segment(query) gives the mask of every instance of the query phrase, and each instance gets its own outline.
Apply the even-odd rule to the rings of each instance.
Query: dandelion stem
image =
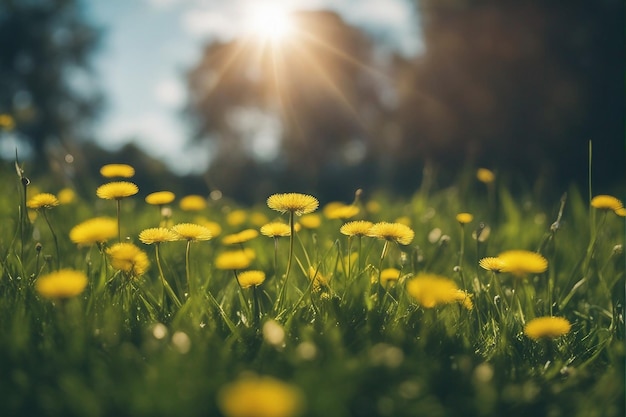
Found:
[[[42,212],[45,220],[52,235],[54,242],[56,254],[56,269],[59,270],[60,268],[60,254],[57,237],[48,218],[46,209],[43,209]]]
[[[167,281],[164,276],[160,260],[159,242],[155,243],[155,253],[156,261],[162,285],[162,307],[165,308],[165,298],[166,292],[175,304],[178,309],[182,306],[180,301]]]
[[[285,278],[283,282],[277,302],[278,313],[282,308],[282,306],[286,292],[287,285],[292,262],[294,243],[295,226],[294,225],[294,211],[289,211],[290,215],[289,219],[290,231],[290,237],[288,261],[286,269]]]
[[[116,207],[117,217],[118,237],[118,242],[121,242],[121,221],[120,217],[121,209],[121,199],[117,198],[119,199],[116,199]]]
[[[458,266],[459,264],[459,271],[463,287],[463,290],[467,291],[467,287],[465,282],[463,270],[463,263],[465,244],[465,229],[464,224],[461,224],[461,239],[459,257]]]
[[[187,241],[185,256],[185,261],[186,277],[189,295],[190,298],[194,293],[195,291],[195,287],[192,283],[192,281],[190,271],[190,253],[191,241],[189,238]]]

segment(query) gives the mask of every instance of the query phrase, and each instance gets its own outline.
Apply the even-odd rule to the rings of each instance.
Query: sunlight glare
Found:
[[[263,5],[258,5],[250,12],[249,25],[250,31],[252,35],[257,36],[262,40],[266,41],[279,42],[287,38],[293,32],[293,23],[290,18],[290,15],[287,9],[277,4],[265,4]]]

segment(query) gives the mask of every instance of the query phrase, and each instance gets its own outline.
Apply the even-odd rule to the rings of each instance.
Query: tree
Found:
[[[334,12],[301,12],[293,16],[296,32],[281,43],[264,43],[259,39],[240,39],[226,43],[212,43],[207,46],[200,61],[188,75],[190,101],[187,110],[195,127],[195,140],[212,140],[215,150],[210,176],[228,192],[234,192],[245,184],[252,185],[259,178],[248,175],[263,166],[271,181],[279,179],[285,187],[325,188],[325,181],[334,181],[333,186],[341,189],[341,179],[335,175],[338,169],[344,173],[363,162],[373,138],[372,133],[382,107],[380,82],[383,78],[372,69],[373,57],[372,43],[361,31],[348,25]],[[264,122],[274,126],[263,138],[258,136]],[[274,147],[275,153],[263,153],[269,147]],[[355,190],[352,182],[348,196]]]
[[[573,1],[566,4],[549,2],[482,0],[416,0],[426,47],[425,53],[411,62],[405,62],[397,78],[402,84],[399,88],[400,104],[396,117],[402,128],[402,147],[405,151],[399,157],[408,162],[419,156],[426,157],[448,166],[460,165],[467,159],[475,163],[525,174],[525,179],[548,178],[558,185],[574,180],[584,184],[587,172],[587,141],[593,140],[597,184],[608,184],[623,180],[624,152],[624,49],[623,45],[624,3],[620,1]]]
[[[37,1],[1,0],[0,5],[0,112],[12,115],[16,122],[15,132],[32,145],[36,158],[43,161],[48,144],[65,142],[86,136],[88,122],[98,111],[101,97],[90,83],[90,58],[99,42],[99,32],[85,22],[81,12],[81,0],[53,0]]]

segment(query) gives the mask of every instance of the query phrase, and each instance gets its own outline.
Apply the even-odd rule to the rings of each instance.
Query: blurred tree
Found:
[[[62,143],[87,136],[87,123],[99,110],[100,96],[90,79],[90,58],[98,43],[100,33],[86,22],[81,12],[81,0],[0,0],[0,113],[10,113],[16,121],[15,132],[32,146],[36,159],[41,163],[44,159],[47,145]]]
[[[588,140],[594,141],[594,171],[599,187],[623,182],[625,161],[624,136],[624,2],[620,0],[553,2],[484,0],[415,0],[426,46],[424,54],[398,67],[398,92],[400,96],[396,122],[400,126],[399,163],[406,166],[419,157],[426,157],[448,167],[470,162],[521,174],[528,180],[543,178],[560,185],[573,180],[586,184]]]
[[[344,23],[337,14],[329,12],[303,12],[292,15],[294,31],[283,40],[241,39],[227,43],[213,43],[207,46],[200,61],[189,74],[188,82],[190,94],[188,111],[194,126],[197,140],[211,140],[215,146],[215,157],[210,169],[210,177],[227,192],[242,194],[241,186],[246,184],[258,190],[259,176],[250,176],[261,168],[271,182],[281,177],[282,186],[312,189],[342,188],[342,176],[366,160],[372,137],[369,133],[373,130],[381,113],[382,77],[371,68],[374,59],[371,41],[359,30]],[[352,181],[347,192],[349,197],[356,186]]]

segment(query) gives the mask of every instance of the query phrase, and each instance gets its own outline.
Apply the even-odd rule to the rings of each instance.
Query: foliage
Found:
[[[14,135],[31,145],[36,158],[42,163],[48,145],[68,144],[78,139],[88,139],[87,127],[100,108],[101,98],[92,79],[91,58],[99,43],[100,33],[85,20],[80,0],[59,0],[37,1],[3,0],[0,5],[0,113],[9,114],[15,121]]]
[[[263,380],[263,391],[279,396],[296,390],[303,400],[287,410],[302,408],[303,416],[313,416],[590,415],[620,416],[624,411],[624,219],[611,211],[593,209],[575,188],[549,208],[536,204],[532,195],[511,197],[504,182],[496,181],[493,206],[485,188],[468,195],[459,187],[430,191],[422,187],[408,201],[380,191],[355,200],[360,212],[355,218],[377,222],[404,222],[416,234],[406,246],[387,240],[339,233],[343,220],[325,218],[316,229],[292,226],[290,236],[269,237],[261,235],[224,250],[220,237],[262,227],[262,221],[298,221],[292,212],[282,216],[261,203],[243,208],[225,198],[211,200],[201,212],[186,212],[173,205],[159,209],[144,202],[145,191],[116,202],[96,199],[95,188],[47,211],[47,223],[38,215],[26,216],[24,192],[59,192],[60,185],[43,176],[24,188],[20,179],[0,183],[0,263],[0,386],[2,415],[98,416],[119,415],[222,415],[224,399]],[[113,269],[106,249],[115,242],[78,247],[69,240],[70,229],[87,218],[120,215],[123,241],[140,246],[152,265],[141,276]],[[421,273],[442,275],[470,294],[473,308],[457,302],[428,308],[406,294],[405,286]],[[548,260],[548,270],[520,277],[481,269],[479,259],[513,249],[536,251]],[[82,295],[51,301],[37,294],[37,280],[59,267],[85,272],[89,282]],[[214,231],[211,241],[172,241],[168,233],[145,247],[137,238],[143,230],[190,222],[201,224],[209,220],[219,223],[223,234]],[[217,269],[215,260],[220,253],[233,252],[233,248],[244,251],[252,268],[267,276],[260,285],[242,289],[236,280],[238,271]],[[534,341],[523,334],[524,323],[541,316],[564,316],[573,326],[560,338]],[[400,279],[382,286],[377,283],[384,269],[396,268]],[[471,213],[474,220],[460,225],[455,216],[462,212]],[[229,215],[236,210],[241,215],[236,223]],[[460,177],[457,184],[466,184],[473,179]],[[3,178],[12,178],[9,170],[3,168]]]

